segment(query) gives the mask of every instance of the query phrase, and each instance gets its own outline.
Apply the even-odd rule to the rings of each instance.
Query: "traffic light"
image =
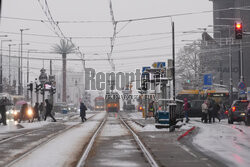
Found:
[[[29,91],[33,91],[33,83],[29,83],[31,84],[27,84],[27,88]]]
[[[243,28],[242,23],[243,22],[238,21],[236,22],[235,23],[235,39],[242,39],[243,33],[242,26]]]

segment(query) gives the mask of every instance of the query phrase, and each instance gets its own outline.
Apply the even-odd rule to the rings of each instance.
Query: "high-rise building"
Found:
[[[243,23],[243,32],[250,32],[250,0],[209,0],[213,2],[214,34],[214,38],[216,42],[216,47],[207,46],[206,49],[213,48],[213,55],[216,54],[216,58],[221,61],[215,64],[218,65],[213,64],[213,71],[217,77],[215,78],[215,82],[224,84],[229,85],[229,49],[231,46],[232,50],[233,66],[232,65],[233,79],[233,84],[237,89],[237,84],[239,83],[241,74],[240,75],[241,70],[240,57],[240,40],[235,39],[234,26],[235,21],[241,20]],[[243,67],[242,65],[244,81],[249,88],[250,86],[250,67],[248,64],[250,61],[250,35],[243,34],[242,44],[243,62]],[[214,43],[211,45],[215,45]]]

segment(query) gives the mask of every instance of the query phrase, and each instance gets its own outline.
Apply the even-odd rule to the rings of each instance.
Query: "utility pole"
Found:
[[[3,91],[3,82],[2,84],[3,78],[3,70],[2,65],[3,67],[3,62],[2,55],[3,57],[2,53],[3,55],[2,48],[3,42],[10,42],[13,40],[1,40],[1,55],[0,62],[1,60],[0,69],[0,93],[4,92]]]
[[[11,44],[7,45],[9,46],[9,64],[8,62],[9,66],[9,85],[11,85],[11,46],[16,46],[16,44]]]
[[[176,88],[175,81],[175,30],[174,23],[172,20],[172,49],[173,63],[173,72],[172,70],[173,74],[173,99],[174,101],[176,97],[175,92],[175,88],[176,90],[175,86]]]
[[[20,94],[23,94],[23,68],[22,70],[23,64],[23,31],[30,30],[28,29],[20,29],[21,35],[21,44],[20,51],[21,61],[21,65],[20,69],[21,67],[20,71],[21,75],[20,76],[20,82],[21,80],[20,85]]]
[[[52,75],[52,60],[50,60],[50,75]]]
[[[244,81],[243,70],[243,55],[242,42],[242,38],[240,41],[240,82],[243,82]]]

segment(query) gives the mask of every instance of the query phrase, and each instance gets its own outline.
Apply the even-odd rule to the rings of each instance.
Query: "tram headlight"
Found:
[[[17,111],[15,111],[13,113],[15,117],[17,115]]]
[[[33,115],[33,111],[30,109],[29,108],[27,113],[29,116]]]

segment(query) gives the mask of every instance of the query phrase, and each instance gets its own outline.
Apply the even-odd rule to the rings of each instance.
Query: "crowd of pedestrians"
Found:
[[[217,118],[220,123],[221,119],[221,112],[223,109],[223,103],[220,103],[220,104],[216,102],[212,99],[208,99],[206,100],[205,100],[201,107],[202,109],[202,116],[201,121],[205,123],[214,123],[216,118]]]

